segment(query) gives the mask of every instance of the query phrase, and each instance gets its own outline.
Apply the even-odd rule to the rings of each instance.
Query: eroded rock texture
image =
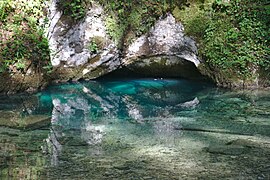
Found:
[[[136,72],[150,76],[171,77],[177,77],[194,78],[201,75],[197,69],[197,67],[201,62],[197,56],[197,49],[195,41],[184,35],[184,28],[182,24],[176,21],[174,17],[170,14],[160,18],[148,33],[134,40],[134,42],[126,47],[120,49],[115,41],[111,39],[107,32],[107,28],[105,23],[107,15],[102,6],[98,5],[97,3],[93,2],[86,13],[86,17],[79,21],[75,21],[60,11],[57,7],[57,0],[53,0],[49,10],[50,25],[48,35],[51,51],[51,58],[52,64],[55,68],[55,80],[62,81],[84,79],[92,79],[96,78],[123,67],[126,67]],[[122,40],[128,37],[121,37]]]
[[[106,33],[106,28],[104,23],[105,15],[102,7],[93,3],[91,7],[88,10],[85,18],[79,21],[75,21],[68,16],[63,14],[57,7],[57,0],[53,0],[51,5],[49,7],[49,14],[50,24],[48,34],[49,43],[51,50],[51,61],[53,66],[56,67],[55,78],[57,80],[61,80],[65,81],[70,79],[75,80],[82,78],[87,79],[92,79],[100,76],[118,68],[120,64],[120,60],[118,56],[119,53],[115,43],[110,39]]]

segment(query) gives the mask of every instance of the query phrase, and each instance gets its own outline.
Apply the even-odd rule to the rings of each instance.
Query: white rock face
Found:
[[[47,35],[51,52],[51,60],[52,64],[58,71],[59,79],[66,80],[77,80],[81,78],[88,79],[93,79],[125,66],[139,67],[152,66],[153,61],[155,64],[166,61],[164,65],[170,70],[171,66],[180,67],[182,72],[185,65],[189,66],[194,65],[194,70],[201,63],[197,56],[197,49],[195,41],[184,35],[184,28],[182,24],[177,22],[171,14],[167,14],[165,18],[161,19],[151,28],[150,32],[140,37],[126,49],[124,46],[125,52],[121,52],[115,43],[106,32],[106,27],[105,25],[106,15],[102,7],[93,0],[86,14],[86,17],[79,21],[74,21],[68,16],[63,14],[57,7],[57,0],[51,0],[48,6],[48,17],[50,22]],[[97,39],[101,42],[101,46],[93,52],[89,46]],[[173,73],[177,76],[190,76],[183,73],[174,73],[179,70],[175,67]],[[155,60],[153,57],[157,57]]]
[[[197,67],[201,63],[197,56],[198,52],[196,45],[196,42],[192,39],[184,35],[184,28],[182,24],[176,21],[174,17],[169,13],[164,19],[160,19],[150,31],[147,36],[143,36],[139,38],[133,43],[129,47],[127,51],[126,60],[126,64],[134,63],[134,59],[144,58],[162,55],[171,56],[176,56],[180,58],[178,59],[183,59],[192,62]],[[172,62],[173,65],[178,62]]]
[[[85,18],[77,22],[75,22],[69,17],[65,15],[59,10],[57,8],[57,0],[51,0],[49,7],[49,11],[48,15],[50,24],[47,35],[49,40],[49,44],[51,51],[51,62],[54,67],[59,67],[76,68],[80,66],[84,66],[84,69],[81,73],[81,77],[91,72],[100,66],[106,67],[105,72],[109,72],[117,68],[120,64],[118,56],[119,53],[114,42],[110,40],[106,32],[106,28],[104,22],[105,15],[103,9],[100,5],[93,3],[91,7],[87,12]],[[94,39],[97,38],[104,42],[101,49],[98,49],[97,52],[91,52],[89,47],[92,42],[96,40]],[[99,60],[93,63],[89,63],[90,60],[97,57],[97,55]]]

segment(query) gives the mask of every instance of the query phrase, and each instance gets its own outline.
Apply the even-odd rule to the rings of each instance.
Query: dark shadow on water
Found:
[[[187,80],[197,82],[205,82],[213,85],[214,87],[214,82],[208,78],[204,76],[199,73],[196,73],[189,78],[185,77],[177,76],[166,75],[166,73],[164,72],[160,75],[145,74],[138,72],[140,71],[136,71],[126,68],[121,68],[117,70],[116,70],[98,78],[97,77],[97,81],[118,80],[129,79],[149,78],[147,79],[172,79]]]

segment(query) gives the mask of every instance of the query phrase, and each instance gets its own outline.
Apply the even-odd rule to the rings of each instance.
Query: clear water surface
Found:
[[[231,91],[217,88],[207,83],[170,79],[112,79],[108,80],[64,84],[51,86],[43,92],[32,95],[0,96],[0,179],[270,179],[270,92],[266,90],[248,91]]]

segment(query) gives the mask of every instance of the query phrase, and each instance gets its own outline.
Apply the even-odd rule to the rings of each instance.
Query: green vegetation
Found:
[[[136,38],[147,32],[154,24],[158,18],[164,15],[168,12],[172,12],[176,19],[184,24],[186,33],[195,38],[199,45],[200,57],[206,61],[207,67],[213,75],[217,74],[229,79],[241,79],[246,80],[254,78],[254,69],[265,70],[264,74],[269,74],[270,66],[270,9],[269,0],[232,0],[228,1],[224,0],[139,0],[135,1],[131,0],[97,0],[100,4],[104,6],[107,16],[105,22],[109,36],[117,43],[120,50],[125,48],[128,45]],[[49,52],[48,41],[44,36],[44,26],[47,20],[43,18],[44,0],[0,0],[0,73],[5,72],[18,72],[26,73],[30,67],[38,70],[52,72],[52,66],[49,59]],[[84,18],[86,14],[86,10],[92,5],[93,0],[58,0],[58,7],[66,16],[74,21],[78,21]],[[92,53],[96,53],[104,47],[104,39],[94,38],[89,44],[88,48]]]
[[[58,8],[62,11],[64,15],[68,15],[69,16],[74,20],[76,21],[82,19],[86,14],[87,5],[86,1],[82,0],[59,0],[57,6],[58,4]]]
[[[106,10],[109,15],[106,21],[106,25],[108,33],[119,45],[120,49],[125,43],[129,44],[134,38],[139,36],[147,32],[154,24],[157,19],[173,9],[176,6],[181,6],[185,4],[186,0],[181,1],[167,0],[142,0],[138,1],[126,0],[99,0],[98,2],[104,6]],[[124,39],[127,39],[127,42],[123,42]]]
[[[269,43],[270,15],[264,9],[256,8],[261,4],[256,1],[248,0],[235,1],[230,1],[230,4],[214,3],[213,8],[214,14],[205,32],[203,53],[211,66],[220,68],[224,71],[235,71],[236,75],[243,78],[247,78],[251,75],[254,68],[261,67],[268,68],[270,63],[267,55],[270,55]]]
[[[124,23],[122,24],[118,23],[117,18],[112,16],[108,16],[110,17],[107,17],[105,23],[107,30],[107,32],[109,35],[115,42],[120,43],[121,40],[124,34],[125,28],[126,28],[126,24]]]
[[[1,33],[0,42],[0,72],[15,72],[19,71],[25,73],[30,67],[36,70],[43,70],[43,67],[47,67],[50,66],[48,41],[44,36],[44,29],[41,24],[40,20],[43,15],[44,0],[5,0],[0,2],[0,35]]]
[[[213,1],[195,2],[189,7],[184,10],[175,9],[174,12],[175,16],[185,24],[187,34],[192,35],[200,44],[200,53],[203,59],[205,59],[209,67],[214,73],[218,72],[228,77],[226,78],[239,78],[244,80],[252,78],[252,73],[254,69],[260,68],[265,70],[269,70],[270,64],[269,53],[270,55],[269,43],[270,39],[270,14],[269,5],[266,5],[268,1],[266,0],[259,1],[255,0],[233,0],[229,1],[217,0]]]
[[[201,43],[202,40],[206,29],[208,25],[211,18],[211,12],[213,0],[196,0],[189,2],[189,4],[183,8],[182,9],[176,6],[172,12],[172,13],[177,20],[184,24],[185,28],[185,33],[187,33],[187,35],[191,36],[196,39],[197,43]]]
[[[185,30],[187,34],[194,37],[199,44],[200,56],[207,62],[207,66],[215,73],[221,74],[227,78],[241,79],[246,80],[252,77],[254,69],[269,69],[270,65],[269,54],[270,14],[269,5],[267,5],[267,0],[258,1],[254,0],[233,0],[229,1],[221,0],[193,0],[183,1],[153,0],[147,1],[143,0],[139,1],[133,1],[127,0],[121,1],[99,0],[107,9],[110,15],[106,20],[108,34],[120,44],[120,48],[131,43],[133,39],[147,32],[157,19],[157,18],[171,11],[175,17],[185,25]]]
[[[97,53],[98,49],[98,45],[97,44],[95,41],[96,40],[92,40],[89,44],[88,48],[91,53]]]
[[[94,36],[90,42],[89,41],[88,47],[89,51],[93,54],[96,54],[100,52],[100,50],[101,50],[105,47],[106,43],[106,39],[104,39],[104,37],[99,36],[95,36],[95,38]]]

